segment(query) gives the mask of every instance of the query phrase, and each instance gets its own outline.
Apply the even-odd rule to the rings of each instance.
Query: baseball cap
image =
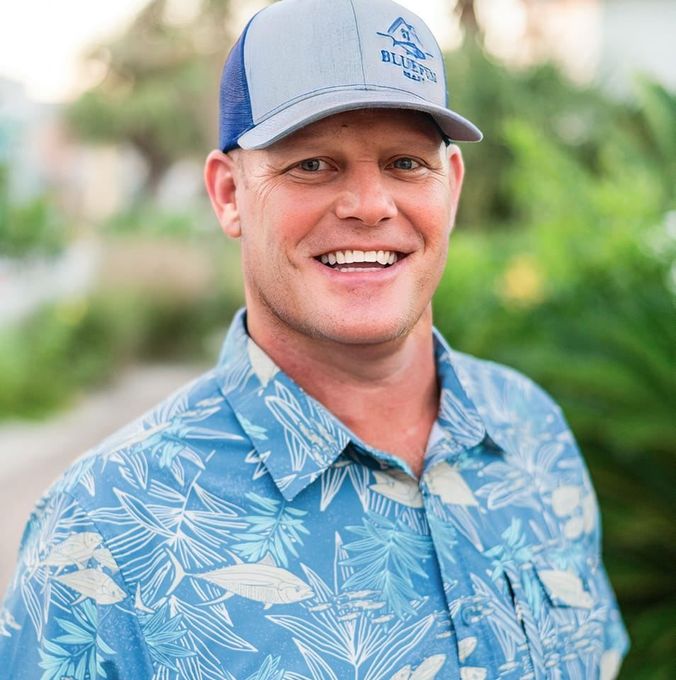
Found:
[[[257,13],[249,22],[230,52],[223,69],[220,88],[219,145],[224,152],[237,147],[247,149],[264,148],[312,122],[342,111],[365,108],[391,108],[416,110],[430,114],[445,136],[454,141],[480,141],[483,135],[476,126],[449,108],[442,53],[430,29],[417,15],[391,0],[280,0]]]

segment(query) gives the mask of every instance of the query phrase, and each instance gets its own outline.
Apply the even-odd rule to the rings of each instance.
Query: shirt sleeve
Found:
[[[552,494],[552,505],[563,526],[564,534],[568,530],[574,534],[589,535],[591,548],[587,566],[582,573],[599,607],[598,616],[603,622],[603,653],[601,657],[600,680],[612,680],[618,676],[622,662],[630,647],[630,642],[613,589],[602,561],[602,540],[601,514],[592,480],[575,437],[561,408],[546,391],[536,384],[532,383],[540,399],[551,415],[551,428],[559,440],[569,443],[571,454],[566,466],[569,472],[578,483],[581,491],[575,508],[571,510],[571,492],[578,488],[565,483]]]
[[[475,402],[479,404],[496,437],[502,436],[500,442],[505,451],[516,450],[528,451],[527,442],[543,442],[531,450],[543,455],[528,457],[528,463],[543,470],[548,466],[548,478],[540,497],[553,528],[552,545],[538,553],[536,571],[545,575],[543,587],[552,605],[552,614],[568,625],[569,632],[575,630],[597,646],[600,660],[599,679],[611,680],[617,676],[630,643],[613,590],[602,562],[601,519],[597,499],[587,467],[574,435],[560,406],[543,388],[529,378],[510,368],[489,362],[482,362],[471,359],[463,363],[465,379]],[[567,582],[584,589],[591,605],[589,609],[579,610],[557,601],[557,592],[548,592],[547,585],[554,586],[553,591],[559,591],[563,584],[547,584],[548,576],[560,578],[562,571],[566,573]],[[571,645],[577,641],[576,636],[568,635],[566,639]],[[576,611],[587,611],[577,618]]]
[[[134,607],[134,598],[129,593],[115,561],[96,525],[76,501],[67,493],[54,493],[40,501],[27,523],[22,540],[16,572],[0,609],[0,665],[2,676],[18,680],[54,680],[64,678],[81,680],[133,678],[139,680],[153,677],[153,669]]]

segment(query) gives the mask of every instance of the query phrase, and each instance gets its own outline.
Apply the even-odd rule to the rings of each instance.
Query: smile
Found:
[[[341,272],[364,271],[377,271],[391,266],[399,260],[400,254],[393,251],[373,250],[369,251],[357,250],[341,250],[326,253],[316,258],[323,264]]]

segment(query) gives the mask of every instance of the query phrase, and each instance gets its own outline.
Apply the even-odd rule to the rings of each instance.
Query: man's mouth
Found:
[[[340,250],[326,253],[316,258],[321,263],[331,268],[342,272],[359,271],[376,271],[390,267],[403,257],[403,254],[393,251],[373,250],[369,251],[357,250]]]

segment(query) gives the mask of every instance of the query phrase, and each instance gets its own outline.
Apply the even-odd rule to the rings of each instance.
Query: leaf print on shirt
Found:
[[[298,557],[297,546],[303,546],[302,535],[309,534],[301,518],[306,515],[307,511],[289,507],[286,502],[264,497],[250,491],[245,497],[253,504],[242,517],[243,523],[247,525],[246,529],[233,534],[233,538],[239,542],[233,544],[232,548],[245,562],[259,562],[267,555],[271,555],[277,565],[288,566],[287,552],[294,557]]]
[[[308,458],[318,466],[323,466],[330,461],[327,456],[336,448],[339,436],[336,426],[325,409],[320,409],[316,403],[307,396],[302,402],[295,397],[291,390],[278,381],[274,381],[275,394],[264,398],[265,404],[284,430],[284,437],[289,452],[292,472],[300,472],[305,466]]]
[[[230,618],[224,603],[217,603],[207,607],[201,604],[194,604],[171,598],[170,603],[172,614],[178,613],[182,614],[189,630],[187,646],[192,649],[200,649],[199,665],[219,665],[218,659],[223,657],[218,649],[219,645],[228,650],[251,652],[257,651],[256,647],[247,640],[236,634]],[[179,666],[184,662],[179,659]],[[182,671],[181,678],[186,674]]]
[[[345,544],[342,548],[351,556],[341,563],[352,568],[354,572],[343,585],[346,590],[375,590],[399,618],[415,612],[411,603],[419,598],[413,586],[412,576],[416,575],[427,578],[424,562],[432,555],[433,549],[430,537],[414,533],[400,518],[393,522],[383,516],[368,512],[361,526],[348,526],[347,530],[360,537],[356,540]]]
[[[483,485],[477,490],[477,496],[486,498],[486,505],[489,510],[496,510],[509,506],[528,507],[541,512],[545,510],[540,500],[541,496],[545,495],[553,489],[561,475],[557,468],[566,449],[561,442],[551,441],[540,442],[525,432],[518,449],[506,453],[503,459],[487,465],[484,469],[485,476],[498,479]]]
[[[196,652],[177,643],[188,633],[183,622],[183,616],[179,614],[172,616],[166,603],[152,614],[140,613],[138,618],[149,653],[154,662],[179,673],[177,660],[188,657],[195,656]]]
[[[493,589],[495,584],[490,585],[477,574],[470,574],[474,592],[474,597],[459,598],[450,604],[450,609],[454,615],[458,615],[461,609],[468,604],[476,612],[477,620],[485,620],[494,633],[506,663],[511,664],[516,657],[519,646],[526,643],[523,630],[514,612],[513,604],[508,604],[501,598],[497,598]]]
[[[353,678],[357,680],[380,680],[394,673],[401,662],[426,636],[434,623],[434,616],[430,615],[407,624],[399,620],[390,627],[380,626],[363,617],[358,625],[355,621],[339,622],[324,611],[309,618],[284,615],[268,615],[268,619],[292,632],[294,641],[316,680],[324,680],[320,660],[325,660],[329,656],[345,665],[344,672],[340,673],[341,666],[332,661],[331,668],[337,669],[336,678]],[[312,650],[308,656],[307,649]]]
[[[345,456],[340,458],[330,467],[321,474],[321,491],[320,512],[325,511],[341,490],[345,479],[349,478],[364,510],[368,509],[369,490],[368,486],[369,480],[369,472],[368,468]]]
[[[238,412],[237,417],[243,429],[249,437],[253,440],[265,441],[268,439],[265,428],[251,423],[246,417],[239,413]]]
[[[79,606],[73,608],[71,620],[67,620],[56,617],[57,624],[64,632],[52,640],[44,639],[43,647],[39,650],[41,659],[39,666],[45,670],[40,680],[60,680],[71,676],[75,680],[94,680],[99,677],[106,677],[99,651],[108,656],[115,653],[102,639],[98,630],[98,613],[95,605],[89,601],[85,601]]]
[[[202,457],[211,453],[201,442],[230,440],[237,441],[242,439],[240,434],[198,425],[221,410],[222,399],[207,399],[191,405],[184,389],[144,418],[141,428],[130,429],[126,437],[116,437],[114,446],[105,456],[126,468],[126,477],[132,484],[135,476],[143,489],[147,482],[147,456],[156,459],[160,468],[169,470],[178,484],[184,485],[188,471],[187,464],[203,470],[205,462]]]
[[[285,670],[280,668],[281,656],[273,657],[272,655],[268,655],[263,662],[260,668],[252,674],[247,677],[246,680],[284,680],[286,675]]]
[[[485,434],[485,428],[483,422],[478,414],[468,410],[457,396],[450,389],[442,389],[440,399],[439,418],[447,423],[454,434],[451,442],[452,448],[456,450],[466,447],[470,447],[481,441]]]
[[[503,542],[494,546],[485,552],[486,556],[492,558],[494,567],[491,577],[496,580],[500,577],[505,570],[511,567],[513,571],[518,572],[522,564],[526,563],[532,559],[532,552],[522,531],[522,524],[520,519],[513,518],[509,526],[501,535]]]
[[[134,588],[139,581],[145,596],[153,602],[171,567],[166,555],[167,548],[176,553],[188,568],[202,569],[212,564],[222,564],[224,554],[229,554],[228,549],[232,531],[244,527],[239,517],[240,508],[210,493],[199,485],[200,470],[183,492],[156,482],[151,485],[142,502],[139,495],[112,488],[120,506],[112,510],[102,510],[95,514],[97,521],[114,525],[119,533],[109,541],[109,547],[118,560],[127,562],[127,578]],[[147,552],[140,558],[134,558],[134,552],[140,543],[148,546]]]
[[[68,495],[58,494],[52,498],[46,498],[39,502],[28,523],[22,539],[21,554],[23,569],[19,571],[16,585],[36,633],[38,640],[42,638],[44,624],[48,617],[52,602],[52,576],[62,571],[60,566],[47,566],[45,562],[58,545],[70,545],[72,550],[77,545],[77,541],[67,544],[68,539],[79,533],[93,533],[91,522],[77,503]],[[67,561],[62,552],[61,559],[56,561]]]

